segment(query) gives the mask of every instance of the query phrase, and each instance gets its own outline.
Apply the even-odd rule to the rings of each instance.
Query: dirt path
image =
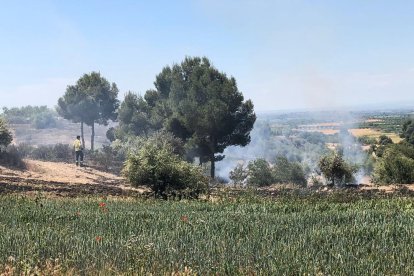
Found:
[[[24,170],[13,169],[0,166],[0,194],[5,193],[15,193],[36,194],[40,192],[56,196],[69,196],[73,197],[77,196],[94,195],[131,196],[141,194],[147,191],[143,188],[133,188],[128,185],[122,177],[87,167],[77,167],[73,164],[46,162],[30,160],[25,160],[28,167]]]

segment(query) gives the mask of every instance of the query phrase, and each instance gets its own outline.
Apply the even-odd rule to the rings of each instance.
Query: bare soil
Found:
[[[25,160],[26,165],[26,169],[22,170],[0,166],[0,194],[5,193],[22,193],[30,195],[40,193],[52,196],[62,196],[71,197],[91,195],[110,196],[135,196],[149,191],[144,188],[132,188],[122,177],[112,174],[104,172],[88,167],[78,167],[73,164]]]

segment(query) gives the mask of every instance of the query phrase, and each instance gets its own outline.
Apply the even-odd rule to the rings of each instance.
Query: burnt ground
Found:
[[[0,166],[0,194],[7,194],[14,193],[31,195],[40,193],[52,196],[76,197],[79,196],[91,196],[95,195],[102,196],[137,196],[147,191],[143,188],[133,188],[126,183],[125,179],[119,176],[101,171],[88,167],[77,167],[73,164],[25,160],[26,168],[24,169],[9,168]]]

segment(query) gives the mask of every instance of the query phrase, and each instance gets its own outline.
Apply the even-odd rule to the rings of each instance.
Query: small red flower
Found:
[[[181,218],[181,222],[182,221],[187,223],[188,221],[188,216],[181,216],[180,220]]]
[[[95,239],[97,242],[101,242],[102,241],[102,237],[100,236],[96,236]]]
[[[100,208],[102,208],[106,207],[106,203],[102,202],[100,202],[99,205]]]

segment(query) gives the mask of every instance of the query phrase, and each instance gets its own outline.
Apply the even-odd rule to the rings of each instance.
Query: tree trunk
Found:
[[[94,151],[94,137],[95,135],[94,122],[92,122],[91,129],[92,129],[91,138],[91,151]]]
[[[85,147],[84,130],[84,127],[83,129],[84,124],[82,120],[81,122],[81,132],[82,146]]]
[[[211,165],[211,169],[210,167],[211,171],[210,172],[212,180],[213,179],[215,179],[215,158],[214,153],[213,153],[210,158]]]

